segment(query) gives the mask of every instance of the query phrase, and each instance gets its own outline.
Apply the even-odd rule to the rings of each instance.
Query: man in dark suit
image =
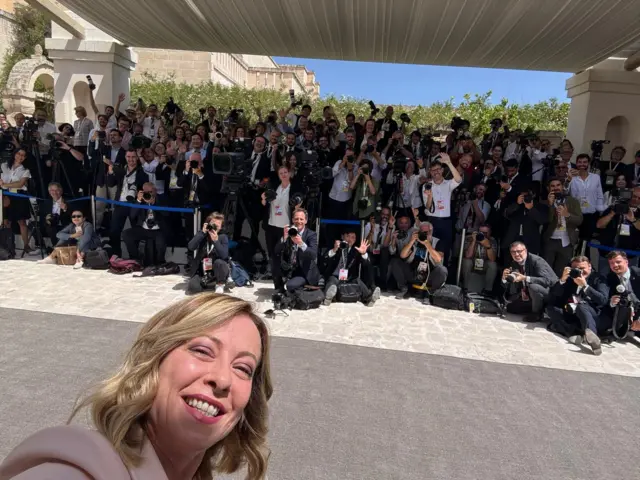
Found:
[[[215,293],[224,293],[224,286],[229,276],[230,270],[229,265],[228,236],[222,232],[224,217],[220,212],[214,212],[206,218],[203,227],[188,244],[188,249],[196,253],[190,263],[190,270],[191,277],[187,286],[187,294],[199,293],[208,288],[215,288]]]
[[[360,293],[359,300],[367,306],[373,306],[380,296],[380,287],[374,287],[373,272],[367,251],[369,244],[366,240],[362,241],[359,247],[355,247],[356,237],[355,231],[348,229],[343,235],[342,240],[336,240],[333,249],[328,251],[326,262],[325,278],[326,284],[324,306],[329,306],[338,293],[338,287],[340,283],[356,284]]]
[[[117,200],[115,187],[108,188],[107,181],[108,172],[110,166],[122,166],[126,165],[126,151],[122,146],[122,134],[118,129],[113,129],[109,134],[110,145],[101,144],[102,151],[95,151],[91,158],[92,185],[95,187],[95,195],[102,198],[107,198],[113,200]],[[101,228],[107,204],[103,202],[96,202],[96,218],[94,222],[96,229]],[[95,142],[91,142],[90,147],[93,148]]]
[[[316,264],[318,248],[317,236],[315,232],[306,228],[308,213],[303,209],[296,209],[292,218],[293,225],[298,232],[294,235],[289,235],[290,226],[284,226],[282,241],[276,245],[272,261],[272,266],[274,285],[277,291],[282,292],[285,286],[287,291],[293,292],[307,285],[317,286],[320,279],[320,273]]]
[[[68,206],[63,197],[63,190],[61,185],[56,182],[51,182],[48,187],[48,191],[50,198],[44,201],[43,205],[40,211],[40,217],[42,221],[42,230],[47,238],[51,240],[53,247],[58,242],[57,233],[71,223],[71,210]]]
[[[130,220],[132,225],[130,229],[123,231],[122,238],[127,248],[130,259],[138,260],[146,266],[165,264],[167,224],[166,219],[166,212],[157,210],[142,208],[131,208]],[[157,196],[156,187],[152,182],[148,182],[143,185],[142,190],[137,192],[136,205],[154,207],[160,207],[164,205]],[[139,244],[141,240],[146,240],[144,259],[139,258]]]
[[[597,333],[610,328],[610,321],[606,322],[600,314],[603,307],[607,304],[609,296],[609,289],[603,277],[594,272],[588,258],[583,255],[572,258],[570,267],[565,267],[559,280],[550,289],[546,311],[550,321],[548,329],[567,337],[570,343],[580,346],[584,341],[592,348],[594,355],[602,354],[601,343]]]
[[[634,331],[637,336],[640,332],[640,320],[638,320],[638,312],[640,312],[640,268],[634,266],[630,267],[628,258],[624,251],[612,251],[607,255],[610,271],[607,278],[607,284],[609,288],[609,301],[607,306],[603,309],[602,330],[613,329],[616,337],[623,338]],[[631,312],[635,313],[632,319]],[[633,311],[628,307],[633,306]],[[626,297],[626,301],[620,301]]]
[[[518,171],[518,162],[514,159],[510,159],[504,162],[506,178],[500,178],[500,188],[506,192],[506,196],[501,202],[503,207],[505,208],[516,202],[521,193],[525,191],[530,185],[529,177]]]
[[[537,255],[529,253],[524,243],[519,240],[510,245],[510,252],[512,261],[510,267],[504,269],[502,277],[502,283],[505,289],[505,298],[507,302],[507,311],[516,314],[527,314],[523,319],[527,322],[536,322],[540,320],[543,312],[545,298],[548,294],[551,286],[557,282],[558,278],[545,260]]]
[[[511,204],[504,209],[504,215],[508,221],[506,231],[503,235],[502,242],[504,264],[508,264],[511,260],[510,251],[506,249],[510,244],[516,241],[526,241],[527,249],[536,254],[540,254],[540,225],[547,225],[548,219],[547,205],[540,204],[537,198],[533,197],[529,198],[530,192],[525,193],[520,193],[515,202]]]

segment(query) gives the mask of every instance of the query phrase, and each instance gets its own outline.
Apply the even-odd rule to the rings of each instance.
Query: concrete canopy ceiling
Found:
[[[583,70],[627,48],[640,38],[640,0],[58,0],[58,2],[126,45],[138,47],[173,49],[343,60],[575,72]]]

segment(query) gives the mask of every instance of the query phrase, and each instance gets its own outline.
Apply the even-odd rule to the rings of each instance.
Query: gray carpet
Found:
[[[508,365],[276,337],[273,347],[273,368],[276,392],[272,401],[270,480],[479,479],[542,479],[549,480],[586,479],[635,479],[640,477],[638,458],[640,379]],[[75,398],[82,389],[112,369],[138,330],[140,324],[0,309],[0,393],[0,459],[21,439],[42,427],[64,423]]]

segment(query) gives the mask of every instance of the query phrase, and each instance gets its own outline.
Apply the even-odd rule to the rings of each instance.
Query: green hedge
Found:
[[[496,104],[491,104],[491,91],[481,95],[465,95],[461,102],[456,102],[452,99],[445,102],[437,102],[428,106],[412,106],[394,105],[397,118],[401,112],[405,112],[411,117],[413,126],[430,128],[434,131],[446,129],[455,114],[471,121],[473,135],[478,136],[487,131],[489,122],[493,118],[502,118],[512,129],[517,128],[539,130],[566,131],[569,108],[569,103],[561,103],[555,98],[533,104],[514,104],[505,99]],[[196,122],[199,118],[198,108],[213,104],[223,116],[232,108],[243,108],[248,122],[256,122],[256,108],[260,108],[264,117],[272,108],[277,110],[289,106],[288,94],[268,89],[255,90],[236,86],[228,87],[210,82],[194,85],[176,82],[173,78],[159,78],[146,74],[143,81],[132,82],[131,91],[131,99],[142,98],[146,104],[157,103],[161,109],[171,95],[185,112],[189,120]],[[332,105],[341,122],[350,111],[357,116],[367,117],[370,111],[367,99],[359,99],[348,97],[327,96],[311,102],[313,119],[320,117],[324,105]]]

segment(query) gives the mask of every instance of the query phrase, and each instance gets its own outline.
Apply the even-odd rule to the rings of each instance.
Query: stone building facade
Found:
[[[286,92],[292,89],[298,94],[305,92],[312,98],[317,98],[320,93],[320,86],[315,78],[315,74],[302,65],[280,65],[268,56],[233,54],[217,52],[203,52],[133,48],[138,57],[136,69],[132,74],[132,80],[142,80],[147,72],[162,77],[172,75],[177,81],[193,84],[209,81],[229,86],[237,85],[249,88],[271,88]]]

